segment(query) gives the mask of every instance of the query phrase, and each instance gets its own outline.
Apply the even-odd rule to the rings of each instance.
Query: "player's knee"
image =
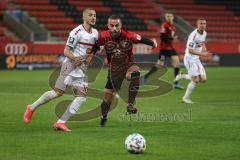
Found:
[[[103,101],[107,103],[111,103],[113,98],[113,93],[105,92],[104,95]]]
[[[132,79],[136,80],[139,80],[140,76],[140,72],[141,71],[137,70],[135,71],[134,71],[126,75],[127,80],[134,80]]]
[[[172,66],[175,68],[180,68],[180,63],[176,62],[178,63],[174,62],[176,63],[172,63]]]
[[[73,93],[75,97],[86,96],[88,92],[88,83],[83,82],[80,84],[74,85],[73,88]]]
[[[54,88],[53,91],[59,96],[57,97],[62,96],[63,96],[65,92],[64,91],[57,88]]]
[[[196,84],[200,82],[199,78],[197,77],[192,77],[192,81],[196,83]]]
[[[76,97],[85,97],[87,94],[87,92],[83,92],[83,91],[77,88],[74,88],[73,91],[73,96]]]
[[[155,67],[159,69],[159,68],[163,67],[164,63],[164,62],[160,60],[159,59],[155,65]]]

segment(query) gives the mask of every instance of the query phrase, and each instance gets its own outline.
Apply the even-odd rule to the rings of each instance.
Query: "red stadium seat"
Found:
[[[239,35],[240,20],[239,22],[240,17],[233,15],[235,14],[231,11],[227,10],[225,6],[223,5],[216,5],[200,4],[196,4],[194,0],[183,0],[179,1],[173,0],[156,0],[155,2],[162,5],[165,9],[173,11],[174,13],[188,21],[194,26],[196,25],[196,21],[199,17],[203,17],[206,18],[207,22],[207,31],[209,32],[208,37],[213,40],[230,39],[234,39],[239,38],[238,33]]]

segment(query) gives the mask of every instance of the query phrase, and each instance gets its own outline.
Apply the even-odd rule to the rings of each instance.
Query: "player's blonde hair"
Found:
[[[88,10],[92,10],[95,11],[95,9],[91,8],[85,8],[82,13],[83,18]]]
[[[197,23],[199,21],[205,21],[207,20],[203,17],[201,17],[197,19]]]

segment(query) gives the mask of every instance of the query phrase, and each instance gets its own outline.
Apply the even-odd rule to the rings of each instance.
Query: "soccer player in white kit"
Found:
[[[205,70],[199,58],[201,56],[206,56],[210,54],[210,53],[206,48],[205,43],[207,34],[206,29],[206,20],[203,18],[199,18],[197,21],[197,28],[189,35],[186,47],[184,59],[184,64],[187,69],[188,73],[189,74],[180,74],[176,76],[175,81],[177,81],[181,79],[186,79],[190,80],[190,82],[187,87],[186,92],[182,99],[183,102],[189,104],[193,103],[190,98],[191,93],[193,92],[196,86],[199,82],[206,82],[207,79]]]
[[[65,123],[77,112],[80,107],[86,100],[87,91],[88,85],[87,78],[86,74],[89,63],[93,54],[92,50],[98,39],[98,31],[92,27],[96,22],[96,14],[95,10],[90,8],[86,8],[83,12],[83,24],[80,25],[73,29],[70,33],[64,50],[64,54],[66,57],[62,65],[60,73],[53,90],[45,92],[39,99],[32,104],[27,106],[27,109],[24,115],[24,120],[25,124],[29,124],[32,117],[33,113],[39,106],[48,102],[53,99],[58,97],[64,94],[67,86],[71,86],[73,90],[73,94],[75,98],[62,116],[53,126],[55,130],[64,131],[72,131],[66,127]]]

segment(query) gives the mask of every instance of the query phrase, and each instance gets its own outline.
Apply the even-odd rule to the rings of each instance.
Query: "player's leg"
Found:
[[[46,103],[58,97],[63,95],[66,89],[66,85],[64,84],[64,80],[67,75],[71,72],[73,68],[73,64],[70,62],[66,62],[62,64],[61,70],[57,80],[55,84],[55,88],[53,90],[49,91],[48,91],[44,93],[33,103],[27,106],[27,108],[24,115],[24,122],[25,124],[29,124],[32,117],[33,113],[37,108]]]
[[[125,71],[121,72],[109,70],[107,78],[107,82],[105,86],[104,95],[104,97],[101,104],[101,109],[102,115],[100,121],[100,126],[103,127],[106,125],[108,114],[109,111],[114,97],[116,97],[116,93],[121,87],[123,81],[125,77]]]
[[[191,80],[191,76],[188,74],[184,74],[180,72],[176,77],[175,76],[174,82],[178,81],[182,79]]]
[[[181,80],[182,79],[191,80],[191,75],[189,73],[185,74],[182,74],[181,72],[175,77],[174,82],[177,81]],[[184,64],[187,69],[188,71],[189,69],[187,59],[188,58],[184,57]]]
[[[205,70],[202,64],[200,63],[202,62],[199,62],[199,66],[200,74],[199,78],[201,83],[205,83],[207,80],[207,78]]]
[[[200,81],[199,76],[200,75],[198,66],[196,62],[187,61],[187,64],[185,63],[187,70],[188,68],[188,73],[191,77],[191,80],[188,85],[184,96],[183,95],[182,101],[185,103],[194,103],[190,100],[190,96],[195,89],[198,82]]]
[[[30,105],[32,110],[34,111],[40,106],[50,101],[51,100],[63,95],[64,93],[64,91],[60,89],[56,88],[53,89],[55,90],[51,90],[44,93],[33,103]]]
[[[175,50],[173,54],[171,57],[171,62],[174,69],[174,76],[176,79],[177,74],[178,76],[180,72],[180,63],[178,55],[176,55]],[[183,87],[177,82],[179,81],[174,81],[174,88],[177,89],[183,89]]]
[[[109,89],[109,87],[107,88],[105,88],[104,92],[104,96],[102,102],[100,106],[101,108],[101,113],[102,115],[100,121],[100,126],[103,127],[105,126],[108,118],[108,113],[110,109],[113,99],[115,94],[113,89]]]
[[[132,66],[128,69],[128,70],[126,74],[126,78],[129,82],[130,81],[129,89],[128,94],[128,99],[127,112],[130,113],[137,113],[137,108],[134,107],[135,100],[139,89],[140,81],[140,70],[138,66],[134,65]]]
[[[146,82],[150,75],[151,75],[157,71],[158,69],[164,66],[165,56],[163,52],[164,51],[160,51],[159,58],[155,65],[149,70],[149,72],[144,75],[142,79],[142,83],[146,83]]]
[[[193,103],[190,98],[190,96],[195,89],[197,84],[198,82],[199,84],[199,77],[197,76],[193,76],[191,81],[189,83],[186,90],[185,94],[182,99],[183,102],[185,103],[189,103],[189,104]]]
[[[68,81],[71,81],[69,85],[70,85],[73,87],[73,94],[75,98],[74,99],[70,105],[69,105],[67,109],[64,113],[54,125],[54,129],[56,130],[63,131],[72,131],[66,127],[66,123],[72,116],[76,114],[80,107],[86,102],[86,98],[88,87],[88,83],[84,80],[77,80],[78,78],[75,79],[74,77],[70,76],[69,76],[65,79],[68,79]],[[74,82],[75,81],[80,81],[76,83],[77,84],[72,85]],[[81,78],[79,79],[83,79],[85,78]]]

